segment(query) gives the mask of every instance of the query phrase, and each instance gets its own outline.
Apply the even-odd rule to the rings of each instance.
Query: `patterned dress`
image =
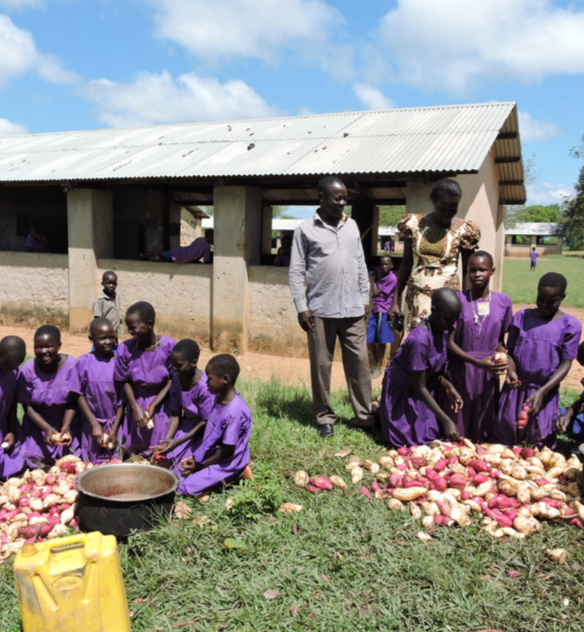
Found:
[[[412,240],[413,261],[411,273],[406,285],[404,312],[405,317],[404,336],[431,314],[431,297],[436,290],[443,287],[459,290],[458,261],[462,250],[476,251],[480,238],[480,229],[473,221],[463,220],[452,224],[451,228],[439,229],[426,227],[423,215],[406,214],[398,224],[398,230],[403,237]]]

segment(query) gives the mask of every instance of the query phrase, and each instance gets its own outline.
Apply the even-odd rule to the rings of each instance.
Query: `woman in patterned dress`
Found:
[[[431,297],[436,290],[443,287],[460,290],[458,271],[459,256],[462,256],[462,278],[466,276],[468,259],[471,253],[478,248],[480,230],[474,222],[461,219],[456,216],[462,193],[460,186],[456,180],[445,178],[435,184],[430,195],[435,210],[425,215],[406,214],[398,224],[398,228],[404,239],[404,254],[398,273],[398,281],[390,315],[399,314],[403,293],[405,288],[404,315],[404,337],[424,319],[430,315],[431,307]]]

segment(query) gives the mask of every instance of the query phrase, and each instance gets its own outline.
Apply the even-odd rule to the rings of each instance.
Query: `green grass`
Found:
[[[535,303],[539,278],[547,272],[555,272],[563,274],[568,280],[567,295],[563,305],[584,308],[584,285],[582,281],[584,277],[584,258],[578,256],[562,255],[548,255],[539,258],[535,272],[530,272],[530,264],[528,259],[520,259],[506,258],[504,262],[503,287],[503,292],[509,295],[514,303]]]
[[[340,417],[333,440],[320,440],[314,428],[310,392],[305,388],[291,388],[273,382],[240,384],[241,390],[253,413],[252,457],[262,488],[281,493],[285,500],[304,504],[303,513],[291,515],[270,513],[248,520],[223,510],[226,496],[240,494],[240,489],[214,495],[205,503],[187,500],[194,512],[190,520],[171,519],[149,533],[136,534],[120,546],[120,555],[134,631],[173,631],[177,624],[189,622],[183,630],[290,631],[336,631],[465,632],[493,628],[502,632],[579,631],[584,627],[584,585],[581,580],[584,564],[583,531],[560,525],[544,525],[541,532],[524,542],[495,540],[476,529],[436,529],[432,543],[424,544],[414,537],[421,526],[404,513],[389,511],[383,502],[368,500],[354,489],[344,494],[338,489],[315,496],[294,488],[290,477],[298,468],[306,469],[311,475],[336,473],[346,477],[343,459],[333,457],[337,450],[351,446],[360,457],[377,458],[384,452],[383,446],[349,424],[352,414],[346,392],[335,393],[332,399]],[[0,568],[0,631],[20,631],[18,608],[10,562]],[[548,561],[545,548],[567,548],[568,564],[560,566]],[[226,537],[245,541],[245,549],[223,549]],[[192,519],[204,515],[210,519],[204,529],[193,524]],[[268,601],[263,595],[268,589],[279,591],[276,598]],[[569,404],[577,393],[565,392],[562,401]],[[509,570],[518,571],[511,579]]]

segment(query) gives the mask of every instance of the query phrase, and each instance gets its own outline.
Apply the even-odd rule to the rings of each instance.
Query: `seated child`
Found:
[[[375,363],[375,367],[372,377],[376,378],[381,375],[386,348],[386,344],[393,342],[394,337],[388,323],[388,313],[392,303],[394,291],[397,283],[397,278],[393,271],[393,262],[390,256],[381,256],[380,266],[375,268],[372,287],[372,311],[369,318],[367,328],[367,343]]]
[[[540,278],[535,309],[524,309],[515,314],[508,336],[509,370],[501,393],[499,411],[493,432],[496,442],[511,445],[526,441],[532,445],[554,447],[556,442],[555,429],[559,406],[559,385],[569,372],[572,362],[576,358],[582,329],[580,322],[573,317],[559,310],[568,284],[564,275],[550,272]],[[531,404],[527,426],[522,429],[518,429],[518,416],[525,403]]]
[[[580,443],[584,443],[584,412],[583,408],[584,400],[584,390],[579,398],[568,408],[560,408],[560,416],[556,424],[556,428],[557,432],[569,434],[571,438]],[[577,360],[580,365],[584,367],[584,342],[578,346]],[[584,387],[584,378],[582,378],[581,383]]]
[[[61,345],[60,329],[51,325],[44,325],[34,333],[34,359],[30,359],[21,369],[18,379],[17,394],[18,402],[22,404],[25,410],[25,415],[20,429],[21,437],[17,437],[22,443],[19,452],[25,459],[27,468],[38,467],[39,463],[50,465],[69,452],[79,453],[79,429],[76,416],[77,412],[76,396],[71,392],[70,383],[77,361],[74,357],[60,353]]]
[[[279,248],[275,258],[274,265],[284,267],[289,267],[290,263],[290,257],[292,244],[292,240],[291,236],[287,235],[282,238],[280,249]]]
[[[441,437],[457,442],[460,438],[456,425],[442,409],[434,398],[439,387],[444,389],[455,411],[461,410],[462,402],[461,397],[442,373],[446,364],[448,335],[461,313],[461,302],[456,292],[447,288],[440,288],[432,295],[430,316],[413,329],[400,348],[391,364],[387,367],[383,381],[380,407],[376,414],[380,417],[383,436],[386,441],[396,447],[427,444]]]
[[[103,289],[98,297],[93,304],[93,310],[94,318],[107,318],[113,326],[116,337],[119,338],[124,334],[124,327],[121,309],[121,301],[119,293],[117,292],[118,278],[115,272],[111,271],[105,271],[102,276],[102,283]]]
[[[235,383],[241,369],[234,356],[227,354],[218,354],[209,361],[205,369],[207,377],[207,386],[210,393],[215,396],[215,402],[208,419],[203,439],[193,453],[182,462],[183,477],[178,490],[181,495],[201,495],[217,486],[238,479],[250,462],[249,441],[252,424],[251,413],[240,395],[235,389]]]
[[[169,426],[165,437],[155,449],[173,461],[173,469],[178,469],[180,462],[187,456],[194,451],[202,439],[205,425],[216,399],[208,390],[206,376],[197,366],[200,353],[199,346],[194,340],[185,339],[178,342],[173,349],[171,355],[171,361],[174,373],[170,390],[170,398],[169,407],[171,414]],[[198,440],[193,441],[196,434]]]
[[[16,398],[17,380],[19,373],[19,368],[26,356],[26,347],[24,341],[19,336],[6,336],[0,342],[0,479],[8,478],[19,474],[24,468],[24,458],[20,452],[20,447],[17,443],[16,438],[19,425],[16,412],[17,406]]]
[[[81,454],[84,461],[95,463],[108,460],[114,456],[114,449],[117,442],[117,434],[123,412],[119,390],[114,381],[115,356],[113,350],[116,343],[116,335],[112,324],[107,318],[96,318],[91,322],[89,339],[94,345],[94,351],[78,357],[76,369],[71,375],[70,390],[78,396],[78,404],[81,420]]]
[[[119,345],[115,361],[114,377],[126,399],[126,409],[119,438],[126,451],[142,453],[150,451],[150,446],[156,445],[165,438],[169,424],[168,393],[171,383],[171,369],[170,354],[176,342],[172,338],[156,334],[154,330],[155,322],[155,310],[150,303],[142,301],[132,305],[126,312],[126,325],[132,338]]]
[[[462,303],[462,311],[456,323],[456,329],[450,333],[448,341],[448,372],[454,387],[459,393],[463,402],[462,410],[455,414],[448,402],[443,402],[443,408],[457,425],[460,434],[474,442],[483,443],[490,437],[498,408],[499,392],[499,376],[505,373],[508,366],[507,361],[495,364],[493,360],[495,352],[505,352],[504,339],[513,319],[511,299],[507,295],[489,290],[490,279],[495,270],[491,255],[484,251],[476,251],[468,258],[468,270],[471,286],[470,290],[458,293]]]

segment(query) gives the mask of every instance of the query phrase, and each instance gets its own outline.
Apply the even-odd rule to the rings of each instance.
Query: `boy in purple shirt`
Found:
[[[530,270],[533,271],[536,269],[537,261],[538,256],[539,258],[539,254],[537,251],[535,247],[533,247],[531,252],[530,253],[530,259],[531,261]]]
[[[375,363],[375,367],[372,377],[376,378],[381,376],[386,345],[394,340],[393,333],[389,326],[387,315],[392,304],[394,290],[397,283],[397,278],[393,271],[393,263],[390,256],[386,255],[380,258],[380,266],[375,268],[372,288],[372,301],[373,305],[367,327],[367,343]]]
[[[16,434],[18,424],[16,410],[16,390],[20,364],[24,361],[26,354],[26,347],[24,341],[18,336],[6,336],[0,342],[0,479],[9,478],[16,475],[24,469],[25,464],[16,441]]]
[[[170,250],[162,252],[154,252],[144,253],[139,256],[143,259],[147,259],[153,256],[155,257],[154,261],[165,262],[172,262],[178,264],[194,263],[199,261],[202,257],[204,263],[212,263],[212,254],[210,248],[214,241],[213,234],[213,229],[206,229],[204,237],[200,237],[196,239],[187,246],[178,246]]]
[[[209,415],[203,439],[194,452],[181,463],[183,478],[178,488],[179,494],[199,496],[210,490],[240,477],[250,461],[249,441],[252,424],[251,412],[235,388],[235,383],[241,369],[234,356],[227,354],[218,354],[211,359],[205,369],[207,377],[207,386],[210,393],[215,396],[215,403]]]

